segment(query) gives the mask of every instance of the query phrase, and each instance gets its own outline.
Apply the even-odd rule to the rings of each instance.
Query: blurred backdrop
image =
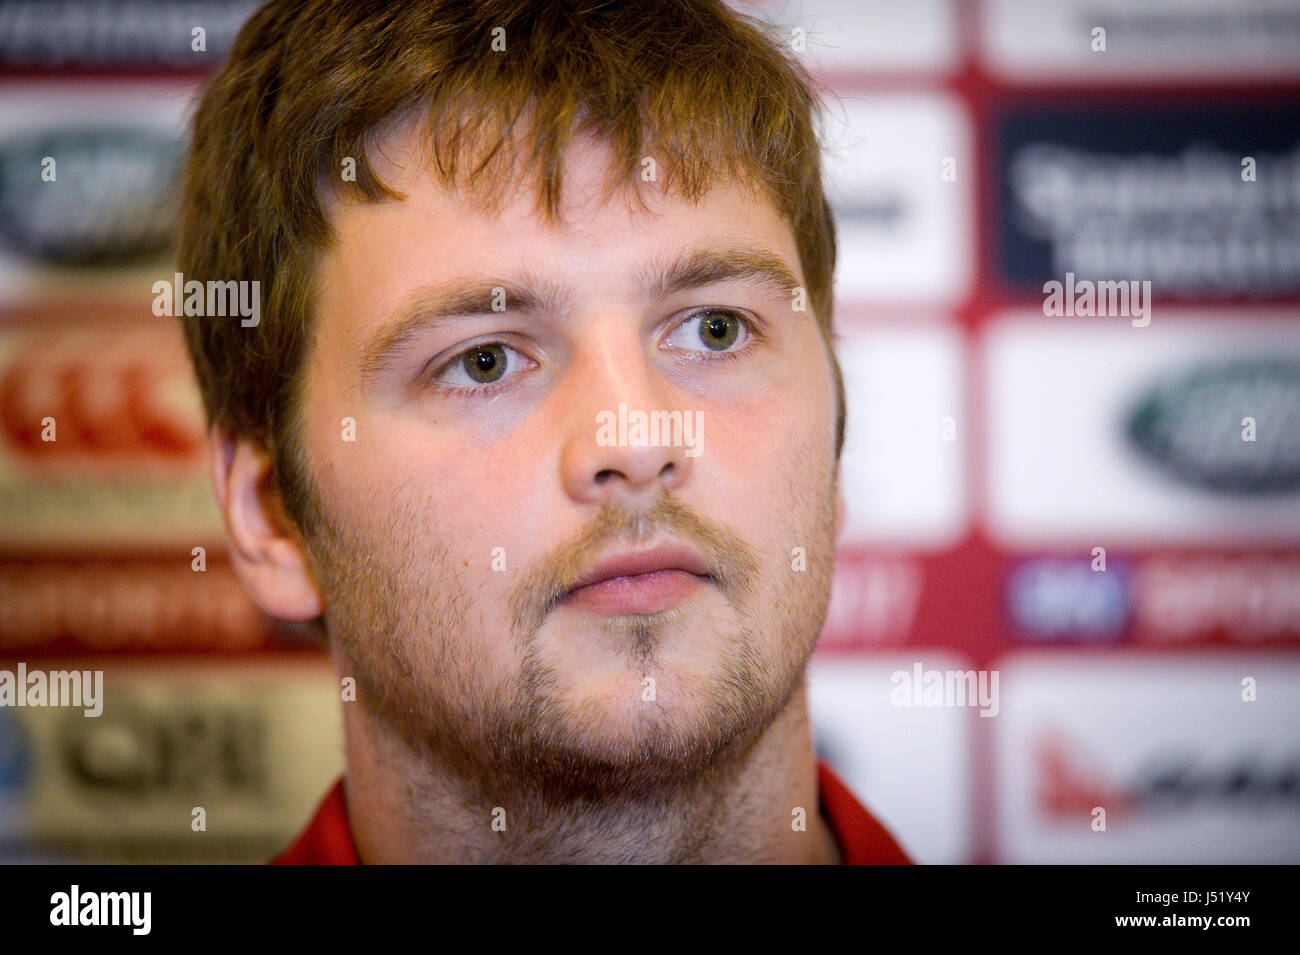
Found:
[[[1067,0],[734,2],[772,21],[830,91],[823,139],[840,234],[836,324],[850,404],[842,475],[849,509],[828,622],[810,676],[820,751],[920,862],[1300,862],[1300,44],[1300,3]],[[264,861],[293,837],[342,766],[339,690],[321,649],[260,615],[228,566],[207,470],[201,409],[175,321],[152,314],[153,282],[168,279],[176,178],[192,98],[256,3],[213,0],[8,0],[0,5],[0,670],[101,670],[109,706],[97,717],[58,707],[0,706],[0,861]]]

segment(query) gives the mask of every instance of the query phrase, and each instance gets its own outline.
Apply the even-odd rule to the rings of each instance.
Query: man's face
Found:
[[[461,200],[432,177],[408,129],[376,151],[378,173],[406,196],[402,201],[333,204],[336,239],[320,263],[315,338],[308,360],[302,419],[307,472],[327,527],[310,542],[332,640],[358,685],[359,703],[414,746],[488,792],[527,785],[555,800],[625,794],[695,778],[747,750],[798,688],[826,611],[833,553],[835,403],[829,357],[814,314],[770,276],[693,271],[666,290],[654,280],[693,252],[758,251],[804,282],[792,233],[771,204],[737,185],[718,186],[694,207],[645,182],[649,215],[620,193],[601,201],[608,155],[600,145],[578,142],[566,156],[563,225],[546,225],[527,183],[495,215]],[[474,313],[438,316],[450,294],[469,289]],[[680,412],[655,431],[638,431],[656,412]]]

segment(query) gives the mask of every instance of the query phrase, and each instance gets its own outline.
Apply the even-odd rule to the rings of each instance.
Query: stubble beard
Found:
[[[805,526],[788,528],[791,541],[806,542],[807,572],[795,572],[780,558],[763,565],[747,543],[666,495],[637,515],[606,507],[575,541],[565,542],[538,560],[515,588],[511,601],[511,638],[520,655],[517,671],[504,675],[481,648],[491,644],[491,634],[444,545],[430,545],[425,516],[398,505],[381,524],[358,527],[326,519],[315,498],[316,522],[308,544],[326,598],[329,639],[344,656],[357,683],[357,701],[368,722],[453,782],[465,801],[568,813],[609,806],[663,807],[692,795],[721,791],[800,686],[828,604],[835,531],[830,493],[803,513]],[[599,548],[644,539],[659,531],[699,547],[714,566],[716,585],[736,613],[721,637],[721,652],[711,674],[690,674],[697,696],[688,711],[645,703],[610,731],[610,714],[564,699],[561,676],[548,661],[536,635],[559,594]],[[692,624],[689,610],[605,620],[633,673],[652,671],[665,640],[690,638],[673,630]],[[772,629],[778,639],[756,639],[755,626]],[[766,659],[755,647],[775,647]]]

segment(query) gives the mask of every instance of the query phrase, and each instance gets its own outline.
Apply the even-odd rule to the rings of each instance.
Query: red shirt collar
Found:
[[[911,860],[888,832],[864,807],[825,762],[818,762],[821,809],[835,836],[845,864],[912,864]],[[310,823],[290,847],[270,861],[272,865],[356,865],[360,863],[347,821],[344,782],[341,776],[321,801]]]

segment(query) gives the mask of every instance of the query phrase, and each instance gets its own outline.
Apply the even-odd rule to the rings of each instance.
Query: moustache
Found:
[[[659,536],[698,549],[707,563],[709,576],[730,603],[738,607],[751,593],[759,565],[754,549],[735,533],[707,519],[665,492],[649,507],[635,512],[607,502],[596,516],[574,539],[558,545],[539,559],[517,587],[510,601],[512,617],[519,632],[532,635],[559,601],[568,594],[607,550],[618,545],[638,544]]]

